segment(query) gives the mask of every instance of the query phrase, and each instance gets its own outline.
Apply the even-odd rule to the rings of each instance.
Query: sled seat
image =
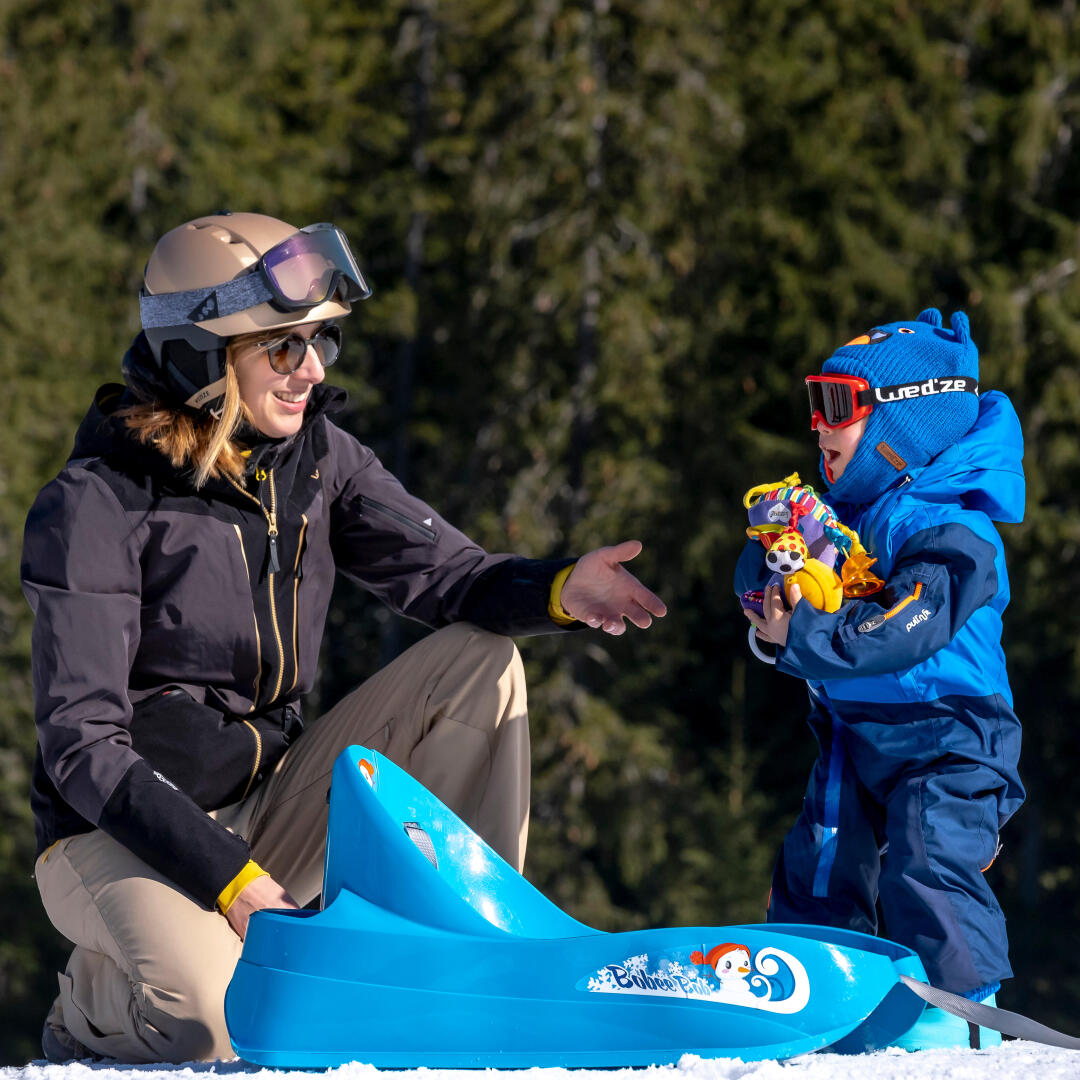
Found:
[[[376,752],[353,746],[342,752],[333,769],[322,904],[328,907],[343,889],[414,922],[463,933],[486,935],[503,932],[536,938],[570,937],[599,933],[568,915],[545,897],[420,783]]]

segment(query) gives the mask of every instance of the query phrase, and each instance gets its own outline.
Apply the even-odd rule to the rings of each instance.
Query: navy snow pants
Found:
[[[821,746],[799,818],[786,837],[776,865],[768,914],[768,921],[828,925],[885,936],[918,952],[933,985],[961,995],[980,990],[1011,976],[1004,915],[983,874],[996,857],[999,828],[1021,802],[1024,793],[1013,769],[1000,767],[1019,753],[1019,728],[981,740],[989,753],[972,757],[940,752],[948,744],[948,715],[914,717],[903,725],[908,751],[902,756],[881,750],[879,723],[844,722],[819,706],[809,721]],[[888,725],[895,736],[901,728],[895,721]]]

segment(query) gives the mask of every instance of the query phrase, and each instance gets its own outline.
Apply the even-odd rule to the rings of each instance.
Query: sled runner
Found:
[[[788,1057],[825,1047],[859,1052],[887,1045],[914,1024],[924,1006],[900,978],[926,979],[921,963],[911,951],[883,939],[827,928],[778,924],[660,929],[608,934],[583,925],[552,904],[419,783],[378,753],[353,746],[339,755],[332,778],[322,911],[260,911],[252,917],[240,961],[226,997],[226,1016],[235,1051],[246,1061],[263,1066],[323,1069],[356,1060],[382,1067],[613,1067],[673,1063],[685,1054],[753,1060]]]

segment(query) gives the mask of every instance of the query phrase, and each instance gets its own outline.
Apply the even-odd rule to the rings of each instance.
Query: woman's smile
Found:
[[[265,435],[276,438],[285,437],[298,433],[302,425],[304,413],[312,387],[324,380],[325,369],[315,348],[308,347],[298,368],[290,373],[280,373],[271,367],[266,348],[261,348],[258,341],[241,339],[232,344],[236,374],[241,400],[250,413],[254,426]],[[310,339],[323,328],[321,321],[295,326],[292,331],[301,338]]]

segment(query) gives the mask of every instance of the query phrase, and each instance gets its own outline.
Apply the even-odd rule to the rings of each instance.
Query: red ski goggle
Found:
[[[876,405],[890,404],[927,396],[958,392],[978,393],[978,379],[966,376],[929,378],[923,381],[871,388],[867,380],[857,376],[842,374],[808,375],[805,380],[810,400],[811,429],[815,430],[821,424],[833,429],[844,428],[869,415]]]
[[[873,407],[872,393],[868,381],[860,377],[840,374],[808,375],[805,380],[809,396],[811,416],[811,429],[815,430],[820,423],[834,429],[846,427],[869,415]]]

